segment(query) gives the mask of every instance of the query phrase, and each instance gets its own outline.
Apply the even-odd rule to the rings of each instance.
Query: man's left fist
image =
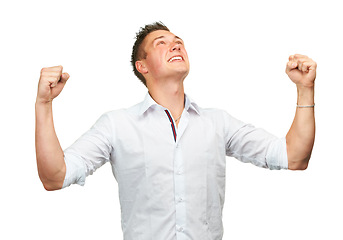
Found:
[[[316,72],[317,64],[310,58],[304,55],[296,54],[290,56],[286,68],[286,72],[289,77],[297,86],[298,87],[314,87],[314,83],[316,76]]]

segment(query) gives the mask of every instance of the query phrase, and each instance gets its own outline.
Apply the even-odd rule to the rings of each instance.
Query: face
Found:
[[[143,48],[146,54],[146,58],[141,61],[142,65],[146,68],[144,68],[147,78],[162,79],[170,78],[179,79],[181,78],[182,80],[188,75],[189,69],[189,62],[187,53],[184,46],[183,40],[176,36],[172,33],[167,31],[162,30],[158,30],[153,32],[146,36],[142,45]]]

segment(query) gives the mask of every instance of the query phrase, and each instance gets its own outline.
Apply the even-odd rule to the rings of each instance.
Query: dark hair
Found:
[[[146,81],[143,75],[137,70],[135,65],[136,61],[146,58],[146,54],[142,48],[141,50],[141,46],[146,36],[150,33],[159,30],[171,31],[161,22],[154,22],[154,23],[146,25],[140,29],[140,30],[136,35],[136,40],[134,44],[132,49],[131,62],[133,69],[135,75],[140,79],[142,83],[146,86]]]

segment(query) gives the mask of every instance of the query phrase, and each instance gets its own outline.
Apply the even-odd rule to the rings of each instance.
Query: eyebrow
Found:
[[[160,36],[155,38],[152,42],[153,44],[156,40],[161,39],[166,37],[163,35]],[[180,37],[176,36],[175,35],[174,39],[178,39],[182,41],[183,41]]]

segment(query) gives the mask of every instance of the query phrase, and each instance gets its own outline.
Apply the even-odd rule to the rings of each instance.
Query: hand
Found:
[[[66,82],[69,78],[70,77],[68,73],[62,73],[64,67],[60,66],[56,66],[54,67],[42,68],[39,82],[38,87],[37,99],[36,101],[40,103],[50,103],[55,98],[59,95],[66,83]]]
[[[316,76],[316,72],[317,64],[310,58],[304,55],[296,54],[295,55],[291,55],[289,58],[289,62],[287,63],[286,72],[289,77],[297,86],[298,87],[310,87],[310,88],[314,87],[314,83]]]

